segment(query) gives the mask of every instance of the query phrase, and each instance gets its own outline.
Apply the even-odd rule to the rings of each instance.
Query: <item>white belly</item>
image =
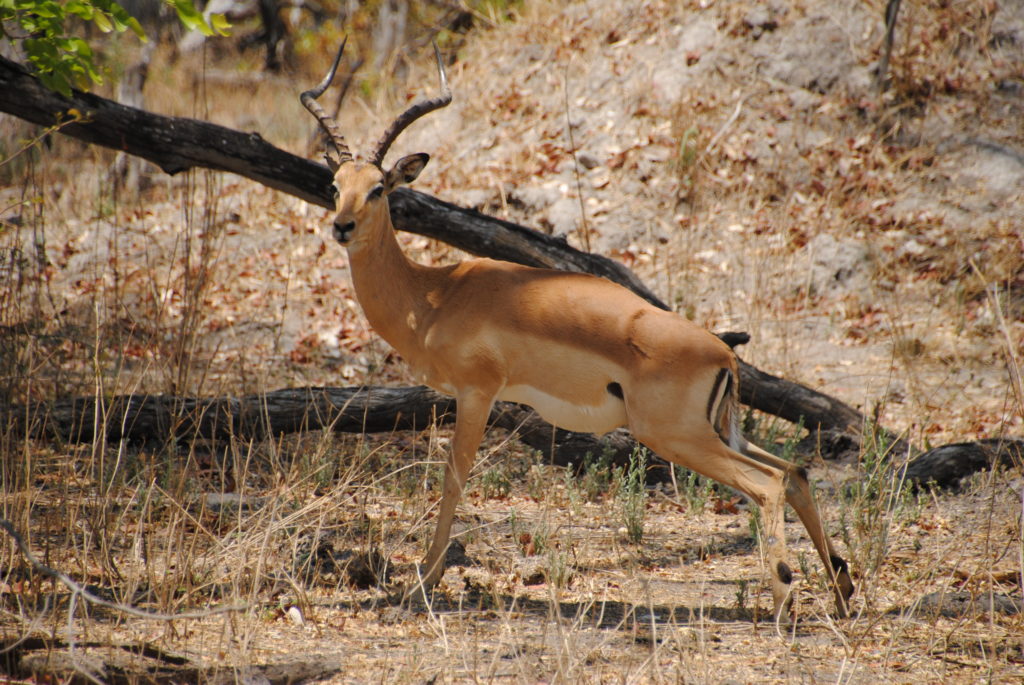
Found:
[[[525,404],[535,409],[542,418],[558,427],[573,431],[603,434],[628,423],[623,401],[608,393],[604,401],[595,405],[578,404],[549,394],[529,385],[511,385],[506,387],[498,394],[498,399]]]

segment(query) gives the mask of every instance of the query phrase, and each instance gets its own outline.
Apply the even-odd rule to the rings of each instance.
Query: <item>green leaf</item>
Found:
[[[213,35],[214,31],[207,23],[205,19],[202,15],[195,7],[191,0],[171,0],[181,22],[188,28],[202,33],[207,36]]]
[[[113,26],[116,32],[121,33],[125,31],[129,27],[125,23],[112,14],[107,15]]]
[[[214,31],[218,34],[222,36],[230,35],[231,24],[230,23],[224,14],[212,14],[210,17],[210,23]]]
[[[53,2],[40,2],[35,7],[31,8],[31,12],[38,17],[47,18],[57,18],[62,19],[64,15],[64,8]]]
[[[96,12],[94,16],[94,22],[101,31],[105,33],[111,33],[115,28],[107,14],[101,12]]]
[[[68,13],[79,17],[87,21],[92,20],[95,13],[95,8],[91,3],[80,0],[70,0],[64,5],[64,10]]]
[[[140,41],[147,42],[148,38],[144,30],[136,18],[129,16],[125,22],[125,23],[135,34]]]
[[[129,27],[143,43],[148,40],[144,30],[136,18],[131,15],[119,4],[111,0],[92,0],[101,5],[112,19],[116,30],[120,32]]]
[[[91,48],[82,38],[71,38],[66,41],[64,47],[66,51],[87,59],[91,59],[93,55]]]
[[[63,75],[55,73],[40,73],[39,78],[47,87],[58,92],[67,97],[71,96],[71,85]]]
[[[24,39],[23,46],[29,56],[33,61],[44,58],[51,60],[56,60],[58,55],[57,45],[53,41],[33,38]]]

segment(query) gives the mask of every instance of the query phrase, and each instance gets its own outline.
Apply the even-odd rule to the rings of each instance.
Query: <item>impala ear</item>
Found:
[[[385,175],[385,191],[389,192],[398,186],[410,183],[416,179],[426,165],[429,159],[429,155],[425,153],[418,153],[400,158],[396,163]]]

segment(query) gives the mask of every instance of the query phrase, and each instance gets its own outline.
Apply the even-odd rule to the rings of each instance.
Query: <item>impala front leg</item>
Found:
[[[432,588],[441,578],[445,569],[445,554],[449,544],[452,524],[456,508],[460,500],[478,449],[482,439],[495,395],[474,390],[458,394],[456,425],[452,448],[446,464],[443,493],[433,539],[422,566],[422,579],[408,590],[407,596],[418,590]]]

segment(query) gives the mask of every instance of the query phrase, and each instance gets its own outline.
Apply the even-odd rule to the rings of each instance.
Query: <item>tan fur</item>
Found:
[[[784,501],[794,506],[831,573],[834,550],[825,536],[804,475],[786,462],[747,444],[735,427],[737,364],[730,348],[708,331],[679,316],[656,308],[626,289],[596,276],[532,268],[486,259],[475,259],[435,269],[409,261],[395,238],[385,194],[373,197],[374,187],[413,180],[425,158],[411,173],[399,174],[356,162],[343,163],[334,176],[338,194],[335,225],[344,229],[356,295],[374,329],[400,353],[423,383],[457,397],[458,416],[435,533],[424,563],[423,586],[430,587],[440,579],[454,515],[495,399],[529,402],[546,419],[564,428],[602,433],[624,425],[657,454],[746,493],[763,509],[776,615],[782,618],[790,601],[789,568],[785,563]],[[853,588],[846,570],[833,574],[841,614]],[[732,375],[731,392],[723,397],[714,380],[723,369]],[[619,384],[622,400],[609,391],[609,384]]]
[[[425,559],[420,591],[440,580],[454,514],[496,398],[528,403],[552,423],[571,429],[601,433],[626,424],[637,438],[661,456],[744,492],[762,508],[776,618],[785,619],[791,598],[792,569],[785,563],[784,502],[789,502],[801,518],[831,576],[841,616],[854,589],[845,562],[836,555],[822,527],[804,471],[747,443],[737,428],[737,362],[728,346],[705,330],[673,314],[655,308],[622,287],[593,276],[529,268],[482,258],[436,269],[417,264],[406,258],[395,238],[386,196],[394,187],[414,180],[429,160],[426,154],[407,155],[385,172],[381,165],[391,141],[417,118],[451,102],[441,57],[435,45],[442,96],[412,105],[389,128],[368,163],[356,162],[335,123],[315,101],[332,81],[342,50],[322,83],[299,97],[330,137],[337,159],[332,166],[337,194],[333,234],[348,249],[356,294],[371,325],[404,356],[421,381],[455,396],[459,407],[435,533]]]

